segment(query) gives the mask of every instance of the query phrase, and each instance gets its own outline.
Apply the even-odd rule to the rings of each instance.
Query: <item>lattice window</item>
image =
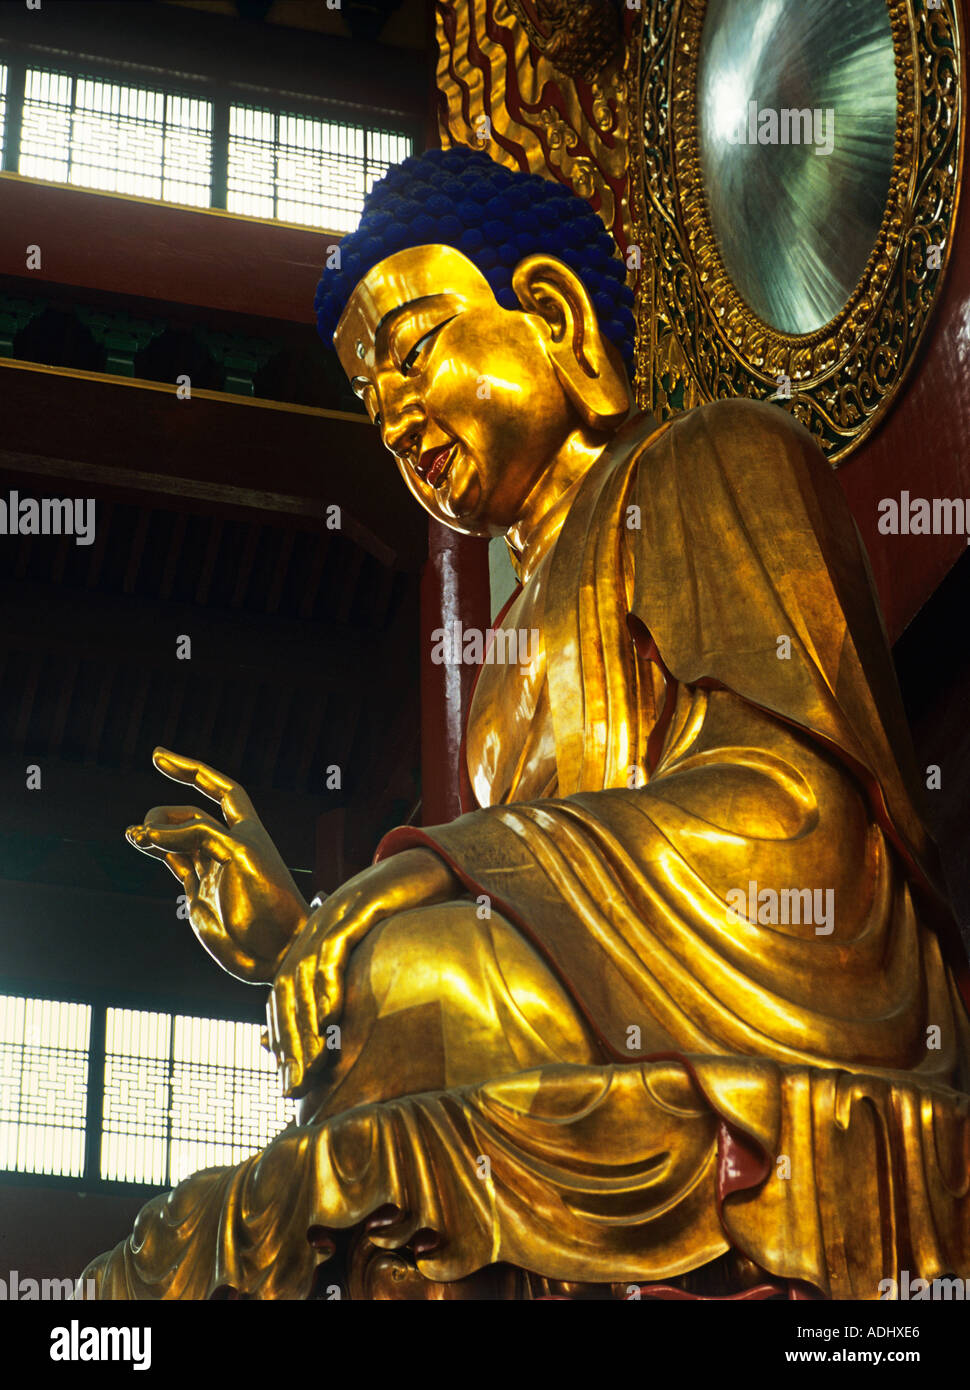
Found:
[[[366,193],[391,164],[411,154],[412,142],[408,136],[235,105],[230,107],[227,183],[227,207],[229,211],[341,231],[353,230],[359,220]]]
[[[91,1008],[87,1005],[12,996],[0,996],[0,1168],[20,1172],[81,1176],[85,1169],[86,1114]]]
[[[228,145],[215,135],[216,119],[213,101],[30,66],[25,73],[18,173],[45,180],[197,207],[209,207],[225,173],[225,205],[228,211],[342,232],[356,228],[366,193],[391,165],[412,153],[413,141],[407,134],[233,104],[228,107]],[[4,86],[0,85],[0,159],[2,148]],[[6,84],[6,70],[0,67],[0,84]]]
[[[103,1122],[101,1150],[101,1178],[138,1183],[163,1184],[167,1176],[170,1132],[171,1015],[109,1008],[106,1023]]]
[[[103,1179],[156,1184],[173,1184],[200,1168],[237,1163],[269,1142],[292,1117],[294,1106],[281,1096],[273,1060],[259,1045],[259,1026],[243,1023],[109,1008],[107,1018],[101,1174]]]
[[[208,206],[211,200],[212,104],[206,101],[41,69],[27,68],[18,172],[24,175],[85,187],[195,206]]]

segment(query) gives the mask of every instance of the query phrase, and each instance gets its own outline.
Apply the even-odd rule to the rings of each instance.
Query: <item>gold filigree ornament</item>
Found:
[[[533,46],[567,76],[592,84],[600,73],[614,60],[621,48],[622,28],[618,12],[612,0],[533,0],[535,15],[534,19],[525,0],[508,0],[509,7],[524,27]]]
[[[639,404],[664,419],[695,403],[737,396],[779,400],[815,435],[831,463],[838,464],[871,433],[892,405],[915,358],[941,288],[953,246],[965,142],[965,40],[959,4],[948,0],[931,9],[921,0],[886,0],[895,55],[896,122],[891,174],[882,219],[864,271],[839,312],[811,332],[789,333],[772,327],[752,309],[727,271],[713,227],[700,157],[698,73],[709,0],[646,0],[634,19],[635,69],[630,181],[634,238],[644,256],[637,301],[637,390]]]

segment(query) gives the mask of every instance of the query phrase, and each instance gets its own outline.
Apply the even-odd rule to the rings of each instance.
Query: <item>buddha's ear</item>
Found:
[[[591,427],[611,430],[625,419],[632,405],[627,378],[618,353],[604,338],[589,294],[579,277],[563,262],[545,255],[532,255],[520,262],[513,275],[512,287],[523,308],[545,320],[548,327],[547,351],[564,389],[579,412]]]

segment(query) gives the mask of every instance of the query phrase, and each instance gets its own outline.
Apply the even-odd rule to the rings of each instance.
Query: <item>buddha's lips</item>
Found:
[[[452,442],[423,453],[416,467],[419,476],[434,488],[444,475],[456,445]]]

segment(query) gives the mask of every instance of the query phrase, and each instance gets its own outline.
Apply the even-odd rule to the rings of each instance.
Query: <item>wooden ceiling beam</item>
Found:
[[[419,571],[427,552],[427,524],[372,425],[357,416],[199,390],[188,401],[176,399],[172,386],[0,359],[0,398],[17,403],[5,413],[0,460],[0,492],[16,486],[23,495],[52,496],[67,483],[73,495],[130,496],[145,493],[204,503],[209,512],[265,519],[275,513],[307,530],[326,532],[329,505],[340,506],[342,533],[390,568]]]
[[[313,298],[330,247],[343,235],[261,220],[214,209],[195,209],[129,196],[48,183],[9,172],[0,174],[0,274],[38,284],[48,283],[247,316],[305,325],[314,323]],[[26,272],[26,246],[41,247],[41,267]]]

